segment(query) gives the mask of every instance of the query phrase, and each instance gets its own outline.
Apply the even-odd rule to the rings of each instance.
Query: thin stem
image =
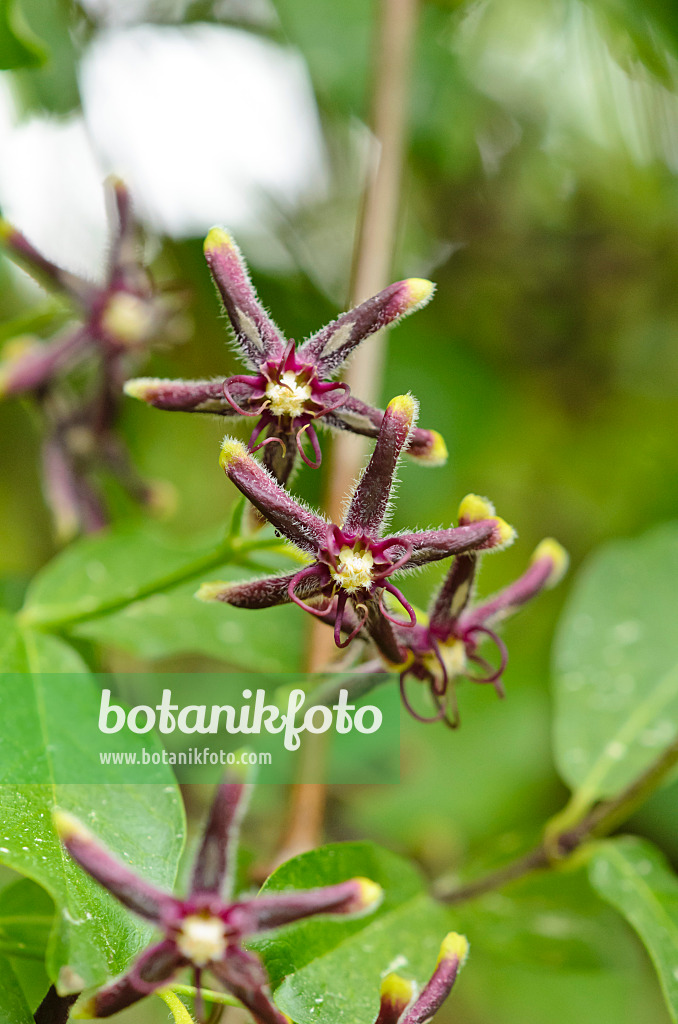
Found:
[[[678,763],[678,737],[644,772],[616,797],[600,802],[572,826],[562,830],[557,827],[562,815],[557,815],[551,824],[556,828],[546,826],[543,840],[531,851],[505,866],[465,885],[456,888],[450,891],[439,890],[436,898],[445,903],[462,903],[499,888],[510,882],[539,870],[553,868],[560,865],[590,840],[601,838],[609,834],[630,817],[633,812],[651,794]]]
[[[250,565],[246,555],[256,551],[281,548],[280,541],[276,538],[243,540],[229,537],[224,543],[211,552],[178,569],[133,588],[121,595],[102,600],[85,608],[75,607],[69,611],[53,616],[37,614],[29,607],[18,613],[19,622],[50,632],[63,632],[76,625],[119,611],[136,602],[175,587],[195,577],[229,563],[241,565]]]
[[[376,63],[370,117],[373,139],[370,169],[357,231],[349,304],[353,306],[377,293],[389,283],[398,220],[408,107],[408,94],[417,16],[418,0],[380,0],[376,44]],[[320,841],[326,801],[326,786],[307,780],[319,778],[320,759],[325,757],[324,744],[315,742],[306,744],[306,752],[297,783],[293,789],[287,828],[283,846],[286,856],[311,848]],[[358,474],[364,458],[363,440],[351,434],[342,432],[334,441],[325,505],[331,519],[339,523],[344,498]],[[384,359],[384,332],[380,332],[357,350],[344,379],[369,403],[378,395]],[[308,672],[321,671],[335,656],[332,631],[315,619],[310,626],[306,661]]]
[[[78,994],[63,996],[58,995],[55,986],[51,986],[34,1015],[35,1024],[64,1024],[68,1021],[70,1010],[78,998]]]
[[[204,988],[200,989],[203,1000],[218,1005],[238,1007],[242,1007],[243,1004],[230,994],[218,992]],[[178,995],[186,995],[194,998],[198,995],[198,991],[194,986],[178,984],[173,984],[170,991]]]

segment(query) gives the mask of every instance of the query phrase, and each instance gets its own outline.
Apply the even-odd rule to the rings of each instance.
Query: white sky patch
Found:
[[[295,52],[248,33],[219,26],[197,24],[186,27],[150,26],[108,30],[97,35],[82,59],[80,75],[84,114],[62,118],[19,114],[11,89],[11,73],[0,73],[0,204],[4,213],[46,254],[68,268],[94,279],[103,270],[108,236],[102,181],[112,171],[127,181],[139,216],[157,230],[178,237],[203,236],[215,223],[255,235],[268,233],[271,206],[291,207],[304,196],[322,193],[327,185],[321,128],[311,85],[303,59]]]
[[[0,164],[0,202],[5,216],[19,227],[45,255],[90,278],[103,266],[107,234],[104,196],[101,188],[103,175],[93,153],[81,118],[50,119],[40,116],[31,116],[21,122],[16,111],[7,75],[0,75],[0,150],[4,154]]]
[[[97,37],[82,61],[81,78],[86,124],[106,166],[128,180],[142,213],[155,225],[176,236],[200,235],[219,222],[236,230],[257,225],[273,203],[293,204],[306,193],[323,186],[324,170],[322,139],[314,98],[305,66],[299,54],[243,31],[198,23],[184,28],[150,26],[106,31]]]

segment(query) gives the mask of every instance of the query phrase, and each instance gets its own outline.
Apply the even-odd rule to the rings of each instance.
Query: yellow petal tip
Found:
[[[435,289],[435,284],[429,280],[417,278],[411,278],[406,281],[410,306],[420,306],[428,302],[434,293]]]
[[[455,932],[450,932],[444,939],[441,945],[438,959],[438,963],[445,960],[457,960],[462,966],[468,956],[469,948],[469,943],[465,936]]]
[[[354,880],[358,883],[360,891],[360,904],[362,909],[374,908],[383,899],[383,889],[379,884],[365,877],[359,877]]]
[[[244,444],[236,439],[226,435],[221,447],[219,459],[219,463],[222,469],[227,470],[230,465],[237,459],[248,457],[248,451]]]
[[[493,550],[503,549],[513,543],[517,536],[517,531],[503,519],[499,517],[494,517],[498,530],[500,539],[498,544],[493,546]]]
[[[414,985],[412,981],[406,979],[395,973],[391,973],[384,977],[381,983],[380,993],[382,1001],[387,1001],[398,1006],[406,1007],[411,1000],[414,994]]]
[[[124,393],[130,397],[143,401],[150,401],[155,395],[157,387],[160,382],[158,378],[143,377],[130,379],[125,382],[123,386]]]
[[[425,454],[420,457],[419,461],[428,466],[439,466],[445,464],[448,458],[448,451],[445,440],[441,434],[434,430],[430,430],[431,442]]]
[[[226,582],[222,581],[204,582],[195,594],[195,597],[202,602],[209,603],[215,602],[220,600],[228,585]]]
[[[52,816],[55,828],[61,841],[66,843],[73,838],[89,838],[90,834],[87,828],[73,815],[68,812],[59,809],[55,809]]]
[[[235,248],[235,244],[230,234],[224,229],[220,227],[213,227],[208,233],[204,242],[204,249],[205,253],[225,247],[231,249]]]
[[[486,498],[472,493],[465,496],[460,503],[458,515],[459,519],[467,523],[471,523],[495,517],[494,516],[494,505]]]
[[[405,394],[394,397],[388,404],[387,410],[391,412],[399,415],[411,422],[416,418],[417,410],[417,402],[410,394]]]
[[[569,557],[568,553],[560,543],[552,538],[546,538],[539,543],[531,558],[531,564],[542,559],[548,559],[553,565],[546,582],[546,586],[553,587],[557,585],[566,573],[569,565]]]

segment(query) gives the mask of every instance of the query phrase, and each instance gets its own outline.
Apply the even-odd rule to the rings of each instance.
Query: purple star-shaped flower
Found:
[[[414,1001],[415,987],[412,982],[394,973],[388,975],[382,980],[381,990],[380,1009],[374,1024],[427,1024],[442,1005],[450,993],[459,972],[465,963],[468,953],[468,942],[465,937],[455,932],[450,932],[443,941],[435,969],[430,979],[422,991]]]
[[[147,270],[139,262],[137,251],[137,228],[132,215],[129,193],[120,179],[110,178],[106,182],[114,224],[108,267],[104,282],[99,285],[61,268],[41,254],[17,228],[0,218],[0,240],[11,256],[51,290],[64,296],[75,308],[81,324],[67,329],[62,335],[47,343],[36,342],[27,346],[14,347],[10,356],[0,363],[0,396],[37,392],[93,353],[114,364],[130,352],[146,348],[152,341],[170,338],[182,325],[175,319],[182,297],[168,293],[158,293]],[[124,375],[119,373],[117,385],[120,389]]]
[[[538,544],[526,573],[487,600],[473,605],[471,599],[478,558],[475,553],[463,553],[456,557],[432,603],[430,614],[410,629],[395,628],[397,642],[407,653],[401,673],[401,693],[406,707],[414,717],[424,721],[444,720],[454,728],[459,722],[454,691],[454,679],[464,676],[473,682],[493,685],[500,697],[505,696],[501,678],[508,662],[508,652],[504,642],[492,626],[512,614],[541,591],[556,585],[567,570],[568,556],[558,541],[548,538]],[[424,717],[414,710],[406,694],[406,680],[409,675],[427,683],[437,712],[431,717]],[[460,524],[475,516],[489,516],[493,511],[489,501],[470,495],[460,507]],[[491,640],[500,655],[498,665],[492,666],[478,651],[483,640]]]
[[[205,255],[233,329],[238,350],[252,373],[211,380],[190,381],[141,378],[128,381],[124,388],[128,394],[161,409],[258,418],[248,446],[254,451],[258,439],[266,431],[264,461],[280,484],[288,482],[298,454],[307,465],[317,468],[322,461],[315,425],[320,424],[373,437],[377,435],[384,413],[351,396],[348,386],[333,379],[357,346],[370,335],[425,305],[434,293],[434,284],[417,278],[398,282],[338,318],[298,346],[284,337],[262,306],[253,287],[240,251],[226,230],[216,228],[209,232],[205,244]],[[447,454],[442,437],[435,431],[417,429],[409,440],[409,454],[430,465],[442,464]],[[307,436],[312,448],[312,458],[304,451],[303,438]]]
[[[204,583],[197,596],[205,601],[222,601],[237,607],[256,609],[293,602],[311,614],[333,621],[335,643],[344,648],[364,628],[389,660],[400,664],[406,657],[394,632],[394,626],[405,632],[415,625],[415,612],[390,579],[394,574],[463,552],[501,547],[513,540],[514,530],[493,514],[458,527],[383,536],[395,471],[400,455],[408,445],[417,412],[416,401],[409,394],[392,399],[383,417],[374,452],[354,491],[341,527],[298,503],[237,440],[227,437],[222,446],[220,462],[231,480],[275,529],[310,557],[310,564],[292,573],[240,583]],[[383,602],[385,592],[399,602],[408,619],[396,618]],[[347,639],[340,638],[346,616],[352,623]]]
[[[77,819],[61,811],[55,812],[55,823],[63,845],[77,863],[130,910],[155,924],[164,933],[161,940],[142,953],[127,974],[98,992],[82,1009],[99,1018],[106,1018],[130,1006],[161,987],[167,987],[178,970],[189,967],[194,971],[196,988],[200,991],[202,971],[210,971],[252,1014],[260,1024],[289,1024],[288,1019],[275,1007],[269,995],[266,971],[256,955],[241,948],[243,938],[316,914],[355,914],[373,910],[381,899],[382,889],[366,878],[357,878],[315,890],[235,900],[221,891],[230,888],[229,874],[233,869],[234,845],[248,785],[237,782],[224,782],[218,787],[194,866],[188,897],[181,899],[158,890],[112,856]]]

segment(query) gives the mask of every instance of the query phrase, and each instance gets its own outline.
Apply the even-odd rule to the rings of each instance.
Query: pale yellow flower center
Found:
[[[293,418],[300,415],[304,410],[305,404],[311,396],[312,390],[309,383],[300,383],[294,371],[285,371],[280,378],[280,383],[270,382],[266,388],[266,395],[270,410],[275,416],[288,416]]]
[[[372,582],[372,573],[374,561],[372,553],[369,549],[364,551],[356,551],[347,545],[340,549],[337,569],[330,569],[333,580],[349,593],[354,593],[360,590],[369,588]]]
[[[144,341],[152,334],[155,323],[155,313],[151,303],[135,295],[124,292],[119,292],[111,297],[102,313],[101,322],[104,330],[111,335],[121,344],[133,346]]]
[[[221,960],[226,950],[227,944],[225,933],[225,926],[222,920],[216,917],[197,915],[190,915],[183,920],[176,942],[179,952],[197,966],[202,968],[212,962]]]
[[[453,637],[447,641],[439,643],[440,654],[450,679],[457,677],[465,673],[467,665],[465,646],[462,640]],[[440,674],[441,670],[439,661],[435,655],[430,654],[426,656],[426,665],[436,675]]]

